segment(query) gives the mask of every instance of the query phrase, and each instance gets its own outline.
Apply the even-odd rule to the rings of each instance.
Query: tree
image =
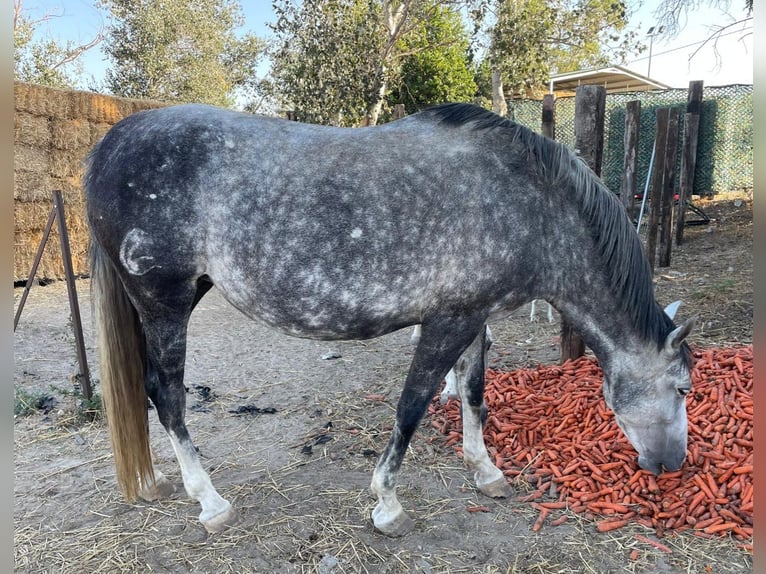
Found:
[[[438,6],[428,21],[424,22],[405,39],[400,41],[401,66],[388,99],[392,103],[403,103],[407,113],[413,113],[426,106],[451,101],[471,101],[476,97],[477,88],[471,64],[470,40],[460,14],[450,7]]]
[[[32,19],[24,13],[22,0],[14,0],[13,34],[14,38],[14,80],[62,88],[74,88],[78,82],[78,77],[81,73],[81,64],[79,59],[82,54],[94,47],[104,39],[101,31],[91,40],[82,45],[70,41],[63,44],[51,38],[35,39],[35,32],[40,25],[56,16],[50,12],[38,19]]]
[[[113,61],[113,66],[106,71],[106,83],[109,90],[116,95],[135,98],[148,98],[171,102],[197,102],[225,106],[233,106],[236,94],[253,89],[256,83],[256,67],[265,47],[264,42],[252,34],[236,35],[234,31],[244,23],[238,3],[234,0],[99,0],[101,6],[109,10],[111,22],[105,44],[105,51]]]
[[[360,0],[304,0],[300,3],[287,0],[276,0],[273,5],[277,20],[269,25],[276,35],[271,55],[272,66],[271,71],[273,96],[294,111],[298,120],[313,123],[337,125],[357,125],[363,121],[374,95],[378,55],[382,49],[381,12],[376,2]]]
[[[551,74],[623,61],[628,54],[643,48],[636,40],[636,34],[625,30],[628,16],[625,3],[615,0],[475,0],[472,12],[477,28],[486,31],[489,58],[493,77],[493,108],[502,114],[504,87],[526,95],[529,91],[542,88]]]
[[[433,18],[440,6],[458,5],[458,0],[273,0],[277,19],[271,27],[275,34],[275,45],[272,55],[273,92],[296,110],[297,118],[306,121],[342,125],[375,124],[384,108],[392,81],[397,78],[403,57],[414,53],[412,46],[407,53],[402,52],[408,38]]]

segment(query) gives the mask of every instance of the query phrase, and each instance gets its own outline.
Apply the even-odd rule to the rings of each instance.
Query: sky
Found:
[[[647,45],[651,44],[651,61],[647,51],[623,65],[635,72],[652,78],[671,87],[686,88],[691,80],[702,80],[705,86],[727,85],[736,83],[749,84],[753,83],[753,47],[752,20],[731,30],[716,42],[703,43],[710,36],[713,26],[722,26],[745,18],[744,0],[733,0],[729,13],[705,6],[694,11],[681,22],[682,30],[675,38],[657,37],[650,39],[646,33],[656,22],[653,13],[659,0],[648,0],[630,17],[629,26],[636,31]],[[26,13],[34,20],[48,14],[55,14],[38,31],[61,41],[72,40],[79,43],[86,43],[96,35],[100,27],[106,24],[102,15],[93,5],[93,0],[24,0],[23,5]],[[250,31],[261,37],[267,37],[269,33],[266,23],[274,18],[270,0],[244,0],[240,2],[246,23],[242,31]],[[80,87],[87,88],[89,78],[91,83],[102,80],[108,61],[97,47],[83,57],[85,79]],[[637,2],[627,0],[628,6],[638,6]],[[268,71],[265,65],[261,70],[264,74]]]

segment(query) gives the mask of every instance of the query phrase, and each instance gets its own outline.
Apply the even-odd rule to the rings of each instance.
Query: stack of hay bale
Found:
[[[14,283],[26,280],[43,236],[45,227],[52,209],[52,190],[61,190],[63,198],[74,271],[77,276],[87,274],[87,260],[88,240],[83,193],[81,183],[85,159],[92,146],[119,120],[138,111],[163,106],[160,102],[118,98],[87,92],[55,89],[31,84],[15,83],[15,99],[14,130],[15,141],[14,156]],[[54,226],[36,274],[36,280],[55,280],[65,278],[57,227]]]

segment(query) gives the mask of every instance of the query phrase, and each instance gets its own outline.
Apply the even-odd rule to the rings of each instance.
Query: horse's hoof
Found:
[[[140,498],[148,502],[152,502],[161,499],[169,497],[176,492],[176,487],[168,479],[163,476],[156,481],[152,486],[141,489],[139,493]]]
[[[209,519],[201,521],[206,530],[210,533],[217,533],[223,531],[228,526],[235,524],[239,518],[237,511],[230,505],[227,509]]]
[[[492,498],[507,498],[511,496],[513,492],[512,489],[504,477],[502,477],[483,485],[479,485],[478,488],[481,493]]]
[[[382,517],[373,510],[373,522],[376,529],[383,534],[390,537],[400,537],[406,535],[414,529],[415,522],[403,511],[392,517]]]

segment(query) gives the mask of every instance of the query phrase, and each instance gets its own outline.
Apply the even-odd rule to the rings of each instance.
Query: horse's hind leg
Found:
[[[421,335],[397,408],[396,421],[387,446],[378,461],[372,478],[371,489],[379,500],[372,514],[374,525],[380,531],[389,536],[402,536],[412,529],[413,522],[404,511],[396,495],[396,477],[411,438],[445,374],[483,326],[483,318],[441,318],[422,324]]]
[[[487,352],[492,342],[488,328],[474,340],[457,362],[455,367],[458,390],[461,400],[461,409],[463,432],[463,451],[465,464],[474,471],[474,479],[479,490],[485,495],[498,498],[506,497],[511,494],[511,490],[501,470],[494,465],[489,456],[484,441],[482,428],[486,413],[486,407],[484,401],[484,377]]]
[[[460,358],[455,366],[448,373],[445,378],[445,386],[440,395],[440,404],[446,404],[450,398],[459,398],[458,381],[456,370],[457,366],[460,362]],[[485,328],[485,334],[486,338],[485,343],[485,365],[486,363],[486,355],[493,341],[491,332],[488,324]],[[464,355],[469,352],[470,348],[465,351]],[[487,413],[484,411],[482,417]]]
[[[144,322],[147,360],[146,373],[146,391],[156,408],[159,420],[167,432],[179,464],[185,489],[189,496],[197,500],[202,508],[199,519],[208,531],[216,532],[237,520],[236,512],[226,500],[220,496],[213,486],[209,476],[202,466],[197,452],[188,432],[184,419],[186,392],[183,382],[187,323],[191,305],[176,315],[152,313],[144,315],[151,318]]]

